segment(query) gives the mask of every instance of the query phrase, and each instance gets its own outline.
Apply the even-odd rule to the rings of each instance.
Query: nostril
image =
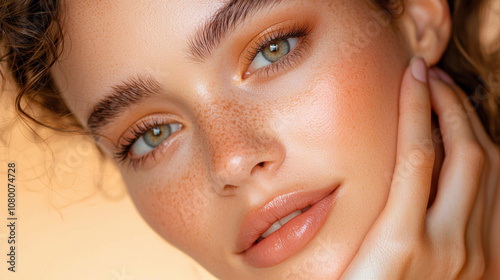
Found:
[[[223,189],[226,192],[233,192],[236,188],[237,190],[237,186],[233,185],[225,185]]]
[[[252,171],[251,170],[251,174],[254,174],[254,172],[260,172],[264,171],[265,172],[270,171],[274,168],[275,164],[274,162],[266,161],[262,161],[255,165]]]

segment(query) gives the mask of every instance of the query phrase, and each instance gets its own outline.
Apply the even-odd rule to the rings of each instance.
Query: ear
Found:
[[[434,65],[438,63],[446,48],[450,39],[451,29],[451,22],[450,11],[447,0],[403,0],[405,3],[405,13],[402,19],[402,28],[407,37],[407,41],[413,54],[420,56],[426,61],[428,65]]]

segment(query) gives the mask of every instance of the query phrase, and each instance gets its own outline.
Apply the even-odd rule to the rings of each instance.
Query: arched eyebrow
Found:
[[[266,8],[270,9],[284,0],[231,0],[212,15],[207,22],[203,23],[201,27],[189,42],[189,50],[191,57],[195,60],[200,62],[206,59],[219,44],[227,34],[233,30],[240,23],[246,20],[250,16]],[[87,122],[87,126],[92,133],[98,133],[120,115],[133,105],[141,102],[146,99],[163,92],[159,82],[150,76],[139,76],[135,77],[131,77],[119,84],[111,87],[111,92],[103,96],[106,96],[94,106]]]
[[[92,133],[98,133],[104,127],[110,123],[121,114],[125,113],[125,111],[133,105],[143,101],[143,100],[161,93],[162,92],[162,88],[157,80],[150,76],[138,76],[129,78],[120,84],[113,86],[108,94],[94,106],[87,122],[87,126]]]
[[[195,35],[189,42],[189,54],[193,60],[200,62],[204,61],[220,43],[227,34],[235,28],[240,23],[244,21],[250,16],[266,8],[271,8],[284,1],[281,0],[232,0],[215,12],[213,16],[206,22],[202,26]]]

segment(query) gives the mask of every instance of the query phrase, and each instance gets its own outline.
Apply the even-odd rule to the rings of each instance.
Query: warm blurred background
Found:
[[[111,164],[101,161],[88,138],[71,135],[57,134],[49,130],[38,130],[45,140],[41,141],[33,138],[31,133],[15,115],[12,99],[12,88],[7,84],[0,99],[0,280],[36,280],[40,279],[55,280],[105,280],[216,279],[195,262],[160,238],[140,217],[129,198],[117,172]],[[8,271],[8,247],[7,192],[7,164],[15,161],[16,170],[16,273]]]
[[[7,84],[0,99],[0,167],[0,280],[68,280],[111,280],[216,279],[191,259],[165,242],[148,227],[138,214],[129,198],[117,172],[113,166],[100,160],[89,139],[72,135],[57,134],[49,130],[36,131],[46,140],[40,141],[33,138],[29,130],[15,116],[12,99],[12,88]],[[15,162],[16,166],[16,244],[16,273],[9,272],[7,260],[8,249],[7,206],[7,166],[8,162]],[[500,0],[491,0],[492,5],[485,17],[487,27],[498,27],[500,23]],[[485,45],[495,49],[499,28],[484,29],[480,37]]]

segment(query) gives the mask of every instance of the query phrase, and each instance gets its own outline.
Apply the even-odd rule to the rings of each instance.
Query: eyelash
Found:
[[[256,57],[258,53],[264,50],[267,46],[269,44],[274,41],[285,40],[291,38],[298,38],[299,40],[298,45],[281,59],[265,67],[259,69],[249,75],[265,76],[267,77],[288,66],[289,67],[299,59],[303,54],[305,48],[310,46],[307,37],[311,32],[311,28],[306,25],[295,25],[288,29],[288,27],[282,27],[263,36],[249,49],[245,59],[246,59],[246,67],[248,67]]]
[[[143,163],[151,158],[154,160],[155,156],[158,151],[157,147],[152,150],[148,153],[141,156],[137,158],[133,158],[129,156],[132,145],[142,136],[147,132],[155,127],[167,124],[169,124],[165,122],[156,120],[143,120],[142,122],[138,123],[131,127],[129,131],[133,136],[131,137],[124,137],[119,141],[124,143],[119,143],[117,152],[114,154],[114,158],[121,163],[127,162],[132,165],[135,170],[143,164]]]

